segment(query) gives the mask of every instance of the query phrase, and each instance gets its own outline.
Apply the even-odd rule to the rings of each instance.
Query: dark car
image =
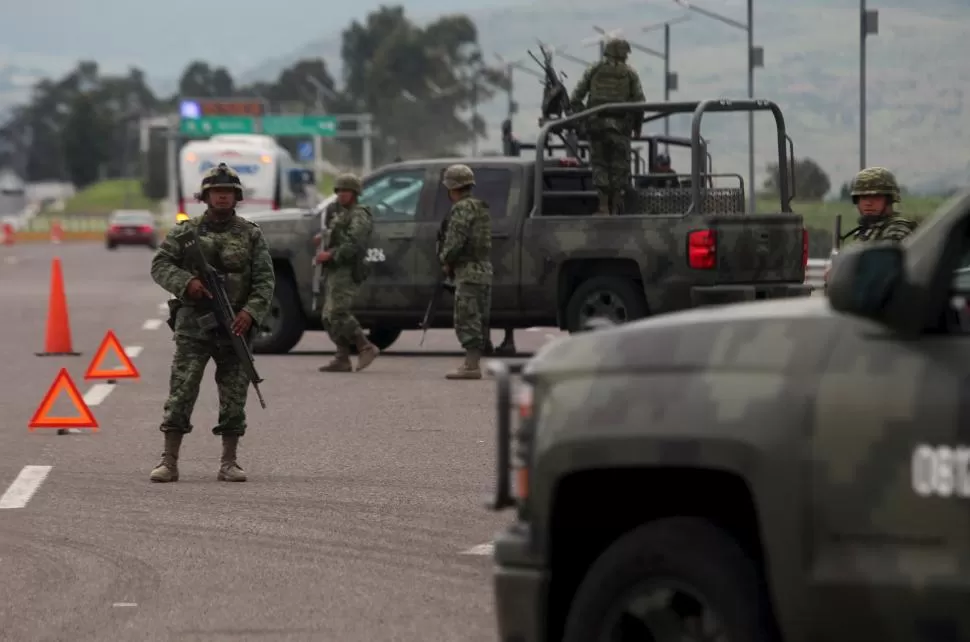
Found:
[[[158,227],[154,215],[148,210],[118,210],[113,213],[109,222],[109,226],[105,234],[106,247],[110,250],[116,249],[117,245],[132,245],[147,246],[152,249],[156,249],[158,245]]]

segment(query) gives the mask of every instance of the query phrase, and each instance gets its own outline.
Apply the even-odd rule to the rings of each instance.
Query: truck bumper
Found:
[[[771,299],[811,296],[814,288],[810,285],[804,284],[757,284],[740,284],[736,285],[697,286],[691,287],[691,301],[694,306],[724,304]]]
[[[533,564],[533,554],[529,549],[529,531],[521,525],[515,525],[500,535],[494,546],[494,560],[495,564],[494,579],[495,604],[500,642],[543,642],[545,633],[545,601],[547,593],[548,575],[545,569]]]

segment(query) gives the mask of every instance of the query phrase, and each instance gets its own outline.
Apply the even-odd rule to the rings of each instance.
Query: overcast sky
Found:
[[[235,72],[240,73],[266,60],[289,52],[312,40],[337,33],[354,19],[360,19],[383,3],[378,0],[357,0],[353,2],[330,0],[229,0],[209,3],[204,0],[1,0],[0,5],[0,66],[71,67],[80,57],[102,61],[111,68],[133,65],[141,67],[155,80],[177,75],[190,60],[200,58],[227,65]],[[444,12],[459,12],[512,4],[527,4],[528,0],[403,0],[408,12],[417,19]],[[385,0],[384,4],[397,4],[392,0]]]

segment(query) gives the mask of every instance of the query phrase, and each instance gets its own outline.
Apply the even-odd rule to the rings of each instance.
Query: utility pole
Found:
[[[860,0],[860,64],[859,89],[860,93],[859,110],[859,170],[867,168],[867,36],[878,34],[878,10],[867,11],[867,0]]]
[[[712,11],[695,6],[688,0],[673,0],[673,2],[687,10],[723,23],[747,33],[747,96],[749,100],[754,99],[754,69],[764,67],[764,51],[762,47],[754,45],[753,35],[754,23],[753,0],[747,0],[747,19],[745,24]],[[755,167],[755,157],[754,112],[748,112],[748,143],[749,151],[748,184],[748,214],[754,214],[756,207]]]

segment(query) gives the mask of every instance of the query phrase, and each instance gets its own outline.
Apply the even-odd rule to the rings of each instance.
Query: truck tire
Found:
[[[631,279],[615,276],[596,276],[582,282],[571,294],[565,310],[566,330],[571,333],[583,332],[589,320],[599,314],[607,314],[614,323],[626,323],[648,316],[648,307],[641,288]]]
[[[364,331],[369,341],[379,348],[382,352],[395,343],[402,333],[402,329],[398,328],[377,326]],[[357,354],[356,346],[351,346],[351,354]]]
[[[253,344],[253,352],[263,354],[286,354],[299,343],[304,333],[306,324],[295,285],[289,277],[277,278],[269,313],[264,320]]]
[[[727,640],[750,642],[779,642],[769,605],[756,565],[730,536],[706,520],[696,518],[674,517],[647,523],[623,535],[605,550],[591,566],[578,588],[567,617],[563,642],[586,642],[590,640],[619,639],[608,635],[610,629],[621,628],[632,633],[628,639],[683,639],[669,633],[679,630],[688,616],[705,614],[713,616]],[[634,599],[648,597],[647,593],[632,593],[640,587],[650,587],[658,592],[677,591],[666,608],[654,610],[646,616],[635,617],[623,610]]]

